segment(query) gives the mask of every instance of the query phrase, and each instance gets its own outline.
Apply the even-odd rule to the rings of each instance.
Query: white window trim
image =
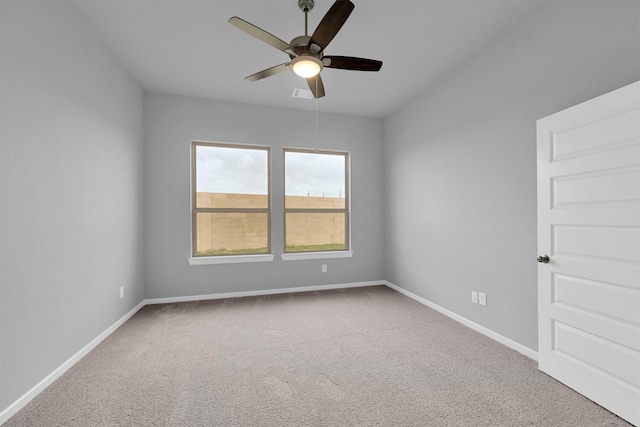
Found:
[[[334,258],[351,258],[353,255],[353,251],[329,251],[325,252],[308,252],[284,253],[280,255],[283,261],[301,260],[331,259]]]
[[[334,258],[350,258],[353,256],[352,243],[352,230],[351,183],[352,179],[351,172],[351,152],[342,150],[334,149],[319,150],[316,148],[316,152],[320,151],[325,153],[346,154],[347,158],[347,187],[348,195],[346,209],[348,217],[347,230],[347,238],[349,242],[349,246],[348,250],[340,251],[306,252],[286,252],[281,254],[282,261],[299,260],[330,259]],[[285,155],[287,151],[307,152],[313,153],[313,149],[309,148],[291,147],[286,146],[282,148],[283,158],[282,156],[283,178],[286,172]],[[282,184],[283,192],[283,196],[286,197],[285,185],[284,178]],[[286,226],[285,226],[283,238],[286,240]],[[283,217],[286,222],[286,213],[283,212]],[[286,206],[283,210],[286,212]]]
[[[253,255],[236,255],[224,256],[202,257],[190,257],[187,259],[190,265],[201,265],[224,264],[244,263],[267,262],[271,262],[275,258],[274,254],[257,254]]]
[[[191,176],[190,181],[190,214],[189,212],[191,230],[190,243],[192,255],[186,259],[190,265],[230,264],[238,263],[269,262],[274,260],[274,253],[266,254],[232,255],[219,256],[199,257],[193,256],[194,240],[195,239],[194,232],[193,218],[194,204],[194,179],[193,177],[194,159],[193,150],[190,153],[190,172]],[[254,144],[244,144],[215,141],[200,139],[193,139],[189,142],[191,151],[194,143],[214,144],[220,146],[228,146],[231,148],[254,147],[257,149],[265,149],[268,153],[268,196],[269,210],[268,215],[269,219],[268,226],[269,249],[273,251],[271,244],[272,210],[272,173],[271,146]]]

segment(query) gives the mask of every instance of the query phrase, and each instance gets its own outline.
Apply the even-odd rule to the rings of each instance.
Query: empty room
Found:
[[[0,426],[627,426],[640,424],[640,0],[0,0]]]

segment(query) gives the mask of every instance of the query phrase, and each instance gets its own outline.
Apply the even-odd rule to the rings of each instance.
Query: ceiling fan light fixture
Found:
[[[291,62],[291,67],[295,73],[301,77],[306,78],[310,78],[315,76],[320,73],[323,67],[322,62],[318,58],[311,56],[299,56],[301,57],[294,58]]]
[[[379,71],[382,65],[382,61],[348,56],[324,56],[325,49],[341,29],[355,7],[351,0],[335,0],[318,25],[312,35],[308,35],[308,12],[314,7],[314,0],[298,0],[298,4],[305,16],[305,34],[297,37],[288,43],[262,29],[236,16],[230,18],[229,23],[253,37],[281,51],[289,56],[290,61],[261,71],[246,77],[246,81],[256,81],[290,69],[305,79],[313,95],[317,99],[325,96],[324,86],[320,73],[325,68],[361,71]]]

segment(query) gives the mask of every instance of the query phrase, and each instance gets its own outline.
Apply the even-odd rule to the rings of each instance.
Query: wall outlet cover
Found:
[[[472,302],[477,304],[478,302],[478,292],[476,291],[472,291],[471,294],[471,300]]]
[[[485,306],[487,305],[486,296],[487,295],[483,292],[479,292],[478,296],[479,304]]]

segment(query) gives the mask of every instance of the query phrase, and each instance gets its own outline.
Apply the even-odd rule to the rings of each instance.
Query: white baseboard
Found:
[[[520,344],[493,331],[442,307],[415,294],[387,281],[384,281],[385,285],[420,303],[429,307],[454,320],[518,352],[538,362],[538,352]]]
[[[358,282],[339,284],[265,290],[213,294],[178,297],[159,298],[145,299],[51,373],[0,413],[0,426],[4,423],[87,354],[144,306],[152,304],[159,304],[240,297],[255,296],[340,289],[382,285],[387,286],[451,318],[476,331],[481,333],[518,352],[537,361],[539,353],[522,345],[433,303],[385,280],[378,281]]]
[[[290,288],[284,288],[268,290],[225,293],[179,297],[145,299],[66,361],[14,402],[0,412],[0,426],[26,405],[47,387],[74,365],[138,311],[146,305],[155,304],[229,298],[278,294],[297,292],[305,292],[338,289],[381,285],[386,285],[385,281],[359,282],[340,284]]]
[[[0,426],[14,415],[34,398],[87,354],[144,306],[144,301],[137,305],[108,328],[81,349],[32,388],[5,409],[0,412]]]
[[[286,293],[292,293],[318,291],[327,290],[351,288],[381,285],[387,285],[383,279],[378,281],[360,282],[346,283],[342,284],[324,285],[290,288],[283,288],[267,290],[249,291],[224,293],[176,297],[144,299],[145,305],[181,302],[187,302],[216,299],[256,296],[270,295]]]

